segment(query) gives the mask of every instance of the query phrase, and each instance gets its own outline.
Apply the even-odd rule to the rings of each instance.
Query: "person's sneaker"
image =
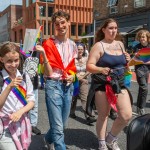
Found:
[[[48,149],[46,150],[52,150],[50,148],[50,144],[46,141],[45,137],[43,138],[44,144],[44,148]]]
[[[140,114],[140,116],[145,114],[145,110],[142,108],[138,108],[137,106],[137,112],[139,116]]]
[[[117,140],[115,140],[110,143],[106,142],[107,147],[112,150],[121,150],[118,145],[118,144]]]
[[[32,126],[32,132],[37,135],[40,135],[41,133],[41,131],[35,126],[36,127]]]
[[[98,148],[98,150],[108,150],[108,149],[106,145],[102,145],[104,146]]]
[[[87,117],[86,119],[88,123],[93,123],[97,121],[98,120],[94,117]]]
[[[78,116],[75,115],[75,113],[71,113],[73,114],[70,114],[70,117],[74,119]]]

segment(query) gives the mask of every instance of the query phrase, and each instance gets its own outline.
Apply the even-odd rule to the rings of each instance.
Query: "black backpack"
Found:
[[[145,114],[147,115],[143,115],[138,117],[131,121],[131,122],[128,127],[127,134],[127,150],[150,150],[150,114]]]

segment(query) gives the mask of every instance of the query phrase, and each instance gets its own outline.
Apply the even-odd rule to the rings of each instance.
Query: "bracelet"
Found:
[[[46,61],[46,62],[43,63],[46,64],[50,61]]]

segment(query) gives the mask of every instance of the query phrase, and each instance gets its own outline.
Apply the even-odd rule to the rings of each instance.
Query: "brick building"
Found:
[[[96,21],[96,27],[97,29],[106,18],[114,18],[118,21],[119,25],[119,31],[124,35],[126,44],[127,47],[131,46],[133,42],[135,39],[135,35],[138,30],[142,28],[146,28],[146,29],[150,30],[150,1],[148,0],[94,0],[94,18]]]
[[[22,6],[18,5],[11,5],[7,7],[4,11],[0,12],[0,42],[9,41],[11,41],[14,37],[14,33],[11,29],[13,28],[14,22],[15,24],[17,20],[19,25],[20,22],[21,24],[22,10]]]
[[[43,27],[42,38],[45,39],[49,37],[51,37],[55,34],[53,29],[53,25],[51,21],[51,19],[52,13],[60,9],[68,12],[71,16],[71,24],[69,30],[69,34],[68,36],[73,39],[78,39],[78,36],[81,36],[83,32],[87,33],[90,32],[90,25],[92,24],[93,20],[93,0],[23,0],[22,12],[23,12],[22,18],[23,18],[22,24],[14,24],[14,26],[12,29],[14,33],[14,38],[13,36],[12,41],[19,42],[24,39],[23,38],[25,33],[25,29],[28,28],[37,28],[41,25],[43,25]]]

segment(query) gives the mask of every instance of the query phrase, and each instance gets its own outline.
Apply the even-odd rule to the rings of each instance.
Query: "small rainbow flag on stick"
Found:
[[[71,70],[69,70],[69,72],[72,76],[73,75],[74,78],[73,83],[74,88],[73,95],[74,96],[78,95],[79,93],[79,82],[76,74],[74,74],[76,73]]]
[[[150,61],[150,48],[144,48],[140,49],[137,53],[136,56],[135,56],[129,61],[128,66],[131,66],[143,64],[149,61]]]

